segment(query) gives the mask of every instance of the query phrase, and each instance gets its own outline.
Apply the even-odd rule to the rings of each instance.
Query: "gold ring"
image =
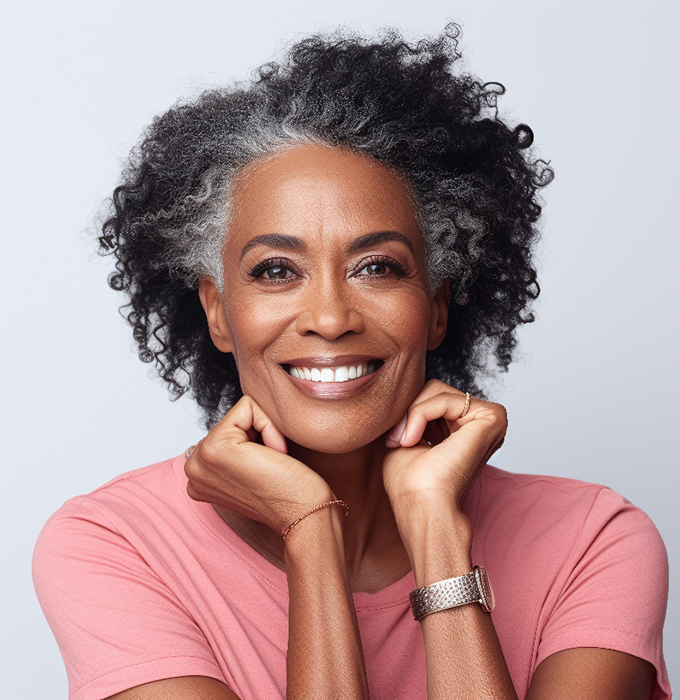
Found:
[[[470,404],[470,393],[466,391],[466,400],[464,408],[461,416],[459,417],[461,418],[465,416],[469,410]]]

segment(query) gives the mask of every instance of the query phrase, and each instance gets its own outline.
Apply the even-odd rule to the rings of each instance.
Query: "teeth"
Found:
[[[322,382],[343,382],[358,378],[377,370],[377,362],[373,361],[366,363],[362,363],[355,365],[332,367],[313,368],[288,366],[288,372],[293,376],[300,379],[305,379],[309,381]]]

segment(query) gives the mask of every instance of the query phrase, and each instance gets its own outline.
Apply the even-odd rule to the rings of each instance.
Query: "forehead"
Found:
[[[329,237],[355,236],[370,230],[386,229],[399,231],[410,237],[420,236],[411,194],[405,181],[380,162],[368,156],[344,149],[304,144],[254,162],[245,167],[236,179],[232,192],[232,214],[229,238],[236,244],[261,233],[276,232],[305,236],[322,234],[327,241]]]

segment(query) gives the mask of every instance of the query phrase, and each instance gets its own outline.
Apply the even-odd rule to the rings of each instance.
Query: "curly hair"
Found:
[[[290,46],[282,62],[268,62],[256,69],[251,80],[204,91],[192,99],[181,99],[147,126],[123,166],[121,181],[105,204],[97,252],[117,258],[107,283],[130,299],[119,310],[132,327],[141,361],[154,363],[173,400],[189,391],[203,411],[203,425],[210,430],[242,395],[234,356],[220,352],[213,344],[197,290],[202,275],[211,275],[223,292],[222,249],[229,227],[231,186],[237,173],[248,163],[305,142],[350,149],[378,160],[407,181],[423,236],[431,295],[449,277],[452,291],[447,335],[439,347],[426,355],[427,378],[437,378],[484,398],[478,383],[493,356],[499,369],[506,372],[514,354],[517,326],[536,320],[529,307],[541,292],[532,258],[541,209],[537,191],[555,177],[547,161],[529,158],[534,132],[524,123],[512,128],[498,116],[496,99],[506,91],[501,83],[484,83],[469,73],[457,72],[459,25],[450,22],[439,36],[410,44],[394,29],[384,30],[377,41],[342,30],[311,35]]]

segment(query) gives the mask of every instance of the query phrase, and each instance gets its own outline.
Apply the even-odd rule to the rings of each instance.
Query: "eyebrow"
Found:
[[[307,246],[303,240],[295,236],[277,233],[257,235],[246,243],[241,252],[239,260],[241,260],[249,250],[259,245],[266,245],[291,250],[305,250]],[[415,254],[413,245],[409,238],[400,232],[387,230],[373,232],[357,237],[347,247],[347,252],[352,253],[388,241],[396,241],[404,244]]]

